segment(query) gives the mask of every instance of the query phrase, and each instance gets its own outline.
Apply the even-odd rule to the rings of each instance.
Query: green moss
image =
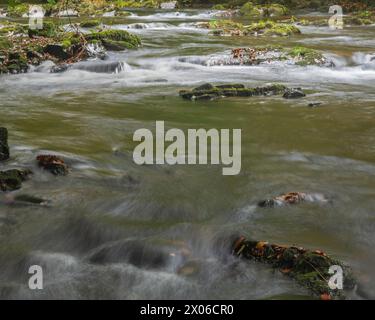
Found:
[[[99,26],[101,23],[101,21],[99,20],[85,20],[80,23],[80,26],[83,28],[91,28]]]
[[[280,4],[260,5],[255,5],[251,2],[247,2],[241,7],[240,12],[243,16],[250,18],[276,17],[283,16],[287,14],[288,14],[289,10],[284,6]]]
[[[296,34],[300,34],[301,32],[297,27],[292,24],[278,23],[268,20],[264,21],[260,21],[252,24],[245,29],[247,29],[247,33],[255,33],[255,32],[266,35],[279,36],[288,36]]]
[[[136,0],[130,1],[117,0],[115,3],[116,8],[120,9],[125,8],[142,8],[140,7],[147,8],[159,8],[159,1],[155,0],[146,0],[142,1]]]
[[[288,8],[283,5],[279,4],[272,4],[268,6],[266,6],[266,11],[267,9],[268,16],[284,16],[288,14],[289,12]]]
[[[216,5],[215,5],[211,8],[214,10],[224,10],[227,8],[222,4],[218,4]]]
[[[21,4],[14,4],[8,5],[7,12],[8,10],[8,15],[11,17],[21,17],[25,14],[29,12],[29,4],[25,3]]]
[[[71,47],[72,45],[71,41],[69,39],[65,39],[61,41],[61,44],[64,49],[67,49]]]
[[[125,49],[133,49],[137,48],[141,45],[141,41],[139,37],[128,32],[123,30],[105,30],[107,31],[95,32],[87,35],[86,38],[89,42],[93,40],[101,41],[105,47],[110,49],[114,46]]]
[[[302,66],[311,65],[316,65],[317,63],[318,62],[323,60],[324,59],[323,55],[319,52],[313,49],[308,48],[300,46],[297,46],[290,50],[288,53],[291,57],[295,58],[300,61],[298,61],[295,63]]]
[[[243,28],[243,24],[235,22],[231,20],[213,20],[208,23],[208,28],[211,29],[233,29],[242,30]]]
[[[264,34],[266,35],[281,36],[289,36],[297,34],[299,34],[302,32],[296,26],[289,24],[275,24],[273,27],[266,30],[265,30]]]
[[[79,44],[81,41],[80,37],[77,33],[73,32],[69,32],[62,34],[59,38],[59,42],[64,46],[68,47],[70,44],[70,46]]]
[[[118,17],[123,17],[130,16],[131,14],[131,12],[126,11],[122,10],[120,11],[116,11],[115,16]]]
[[[250,17],[257,17],[259,18],[263,16],[263,11],[259,8],[261,7],[256,6],[251,2],[247,2],[241,7],[240,12],[243,16]]]
[[[5,50],[11,48],[12,44],[8,39],[1,37],[0,38],[0,51],[3,50]]]
[[[35,36],[51,38],[55,37],[62,31],[59,25],[56,24],[52,22],[46,21],[44,21],[43,25],[43,29],[39,29],[33,30],[30,29],[28,30],[29,36]]]

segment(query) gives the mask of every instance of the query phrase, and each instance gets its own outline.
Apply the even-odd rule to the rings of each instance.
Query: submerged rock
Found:
[[[54,65],[50,68],[50,72],[53,73],[61,73],[67,71],[69,69],[70,65],[66,64],[62,64],[58,65]]]
[[[91,263],[102,264],[125,262],[144,269],[166,269],[171,268],[175,270],[185,262],[190,253],[188,249],[183,245],[172,243],[163,245],[159,243],[154,244],[148,241],[132,240],[122,240],[106,244],[96,249],[89,255],[88,259]]]
[[[328,201],[324,195],[320,194],[310,194],[299,192],[289,192],[289,193],[281,195],[271,199],[261,201],[258,204],[259,207],[276,207],[281,206],[298,204],[304,202],[312,202],[327,203]]]
[[[12,169],[13,170],[1,171],[0,172],[0,190],[4,192],[17,190],[21,188],[22,186],[22,182],[25,181],[32,172],[30,170],[26,170]]]
[[[295,99],[305,97],[306,95],[302,90],[301,88],[294,88],[290,89],[287,89],[283,96],[284,98],[289,99]]]
[[[70,69],[75,70],[81,70],[90,72],[103,73],[118,73],[122,71],[126,68],[124,63],[122,62],[117,61],[93,62],[88,61],[86,62],[80,62],[76,64],[72,65]]]
[[[38,156],[37,157],[38,165],[44,169],[55,175],[58,175],[63,176],[68,174],[68,168],[64,161],[64,160],[57,156],[53,155],[40,155]]]
[[[210,84],[205,84],[192,90],[184,90],[180,91],[179,95],[184,99],[189,100],[210,100],[222,97],[241,97],[264,96],[270,96],[274,95],[283,94],[287,88],[285,86],[277,84],[273,84],[262,87],[250,88],[245,88],[245,86],[241,84],[230,84],[224,85],[214,86]]]
[[[211,55],[206,58],[196,57],[186,57],[178,59],[181,62],[185,62],[204,65],[207,66],[240,66],[245,65],[249,66],[260,65],[294,65],[305,66],[312,65],[329,67],[334,66],[333,62],[323,56],[323,54],[315,50],[302,47],[295,47],[292,49],[286,49],[279,47],[267,46],[269,47],[237,48],[223,52],[225,53]]]
[[[322,105],[322,103],[320,102],[311,102],[313,103],[309,103],[308,106],[309,107],[314,108]]]
[[[355,288],[356,282],[352,269],[343,263],[330,257],[325,253],[319,250],[309,250],[301,247],[272,244],[262,241],[254,241],[248,240],[244,237],[240,237],[233,245],[233,254],[240,257],[247,259],[269,264],[274,268],[294,279],[302,286],[311,291],[313,295],[325,300],[330,299],[345,299],[345,290],[351,290]],[[329,268],[334,266],[343,269],[343,290],[335,289],[330,288],[328,281],[332,276]]]
[[[70,70],[80,70],[89,72],[102,73],[114,73],[116,74],[120,72],[125,70],[127,66],[124,62],[116,61],[85,61],[72,64],[67,64],[55,65],[50,68],[50,73],[61,73]]]
[[[41,198],[29,195],[14,195],[16,196],[9,195],[5,200],[5,204],[15,206],[27,206],[31,205],[44,206],[48,205],[49,201],[46,200]]]
[[[0,127],[0,161],[3,161],[9,159],[10,153],[9,154],[8,137],[8,131],[6,128],[2,127]]]

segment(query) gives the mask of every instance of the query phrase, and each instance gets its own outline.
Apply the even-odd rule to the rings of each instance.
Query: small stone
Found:
[[[9,159],[10,153],[9,155],[8,137],[8,131],[6,128],[0,127],[0,161],[3,161]]]
[[[292,205],[299,204],[303,202],[318,203],[326,203],[330,201],[322,194],[315,193],[291,192],[284,194],[271,199],[264,200],[258,203],[258,207],[278,207],[288,205]]]
[[[50,72],[51,73],[60,73],[64,72],[68,70],[69,66],[68,64],[63,64],[59,65],[55,65],[51,67]]]
[[[54,155],[39,155],[37,158],[38,164],[39,166],[53,174],[63,176],[68,174],[68,168],[63,159]]]
[[[309,102],[308,107],[314,108],[315,107],[321,106],[323,104],[320,102],[312,102],[314,103],[310,103]]]

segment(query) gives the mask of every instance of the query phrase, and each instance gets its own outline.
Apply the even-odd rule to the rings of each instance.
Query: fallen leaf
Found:
[[[320,299],[325,301],[332,300],[332,297],[329,295],[331,294],[325,293],[321,295],[320,298]]]

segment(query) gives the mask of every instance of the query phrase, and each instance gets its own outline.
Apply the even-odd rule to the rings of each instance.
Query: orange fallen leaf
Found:
[[[332,300],[332,297],[329,295],[331,294],[325,293],[321,295],[320,298],[320,299],[325,301]]]
[[[290,268],[284,268],[280,270],[282,273],[286,274],[291,272],[293,270]]]
[[[233,247],[235,252],[237,251],[237,250],[246,239],[244,236],[240,236],[239,239],[237,239]]]
[[[256,248],[256,249],[260,250],[264,248],[264,245],[265,247],[268,243],[269,242],[265,242],[261,241],[257,243]]]

